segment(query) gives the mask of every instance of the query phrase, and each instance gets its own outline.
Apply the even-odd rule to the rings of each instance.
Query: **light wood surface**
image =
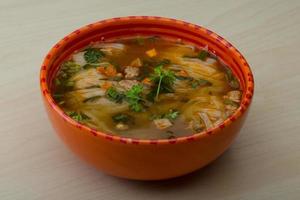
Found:
[[[0,93],[0,200],[9,200],[69,199],[76,200],[101,199],[105,200],[128,199],[158,200],[169,199],[178,200],[209,199],[235,200],[272,199],[300,199],[300,43],[300,1],[284,0],[237,0],[219,1],[180,0],[164,1],[160,0],[143,1],[139,0],[79,1],[63,0],[40,1],[36,0],[21,1],[0,0]],[[41,100],[39,88],[39,68],[44,56],[51,46],[68,33],[81,26],[101,19],[128,15],[156,15],[176,18],[202,25],[220,34],[230,41],[245,55],[253,70],[256,84],[253,105],[247,121],[240,135],[230,149],[221,157],[211,165],[193,174],[172,180],[157,182],[140,182],[124,180],[104,175],[80,160],[67,149],[54,133],[46,116]]]

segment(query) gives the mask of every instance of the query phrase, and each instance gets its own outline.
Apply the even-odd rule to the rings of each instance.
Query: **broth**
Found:
[[[237,79],[229,68],[205,48],[198,48],[192,45],[183,43],[179,40],[174,40],[158,37],[138,37],[116,39],[108,42],[95,42],[80,50],[75,52],[61,64],[60,68],[55,77],[52,92],[53,97],[59,106],[73,119],[94,129],[110,134],[125,137],[144,139],[164,139],[185,136],[200,132],[218,125],[231,115],[239,107],[242,93]]]

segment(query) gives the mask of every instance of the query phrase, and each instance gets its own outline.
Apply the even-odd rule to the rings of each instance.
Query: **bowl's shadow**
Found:
[[[190,174],[175,178],[166,180],[156,181],[136,181],[120,179],[122,181],[130,188],[137,190],[141,192],[151,191],[153,193],[170,193],[176,191],[176,193],[187,190],[193,190],[193,188],[201,189],[208,188],[211,190],[217,189],[218,190],[229,182],[236,182],[238,177],[233,174],[238,173],[233,169],[237,168],[233,166],[238,164],[235,159],[233,151],[229,149],[228,151],[216,160],[207,166],[201,169]]]

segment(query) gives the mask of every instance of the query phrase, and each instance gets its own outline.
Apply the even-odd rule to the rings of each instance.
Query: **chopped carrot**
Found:
[[[113,77],[116,76],[117,72],[114,66],[112,65],[108,65],[110,66],[99,66],[97,69],[98,72],[105,75],[109,77]]]
[[[104,83],[101,87],[101,88],[106,89],[110,88],[112,85],[113,84],[107,81],[105,82]]]
[[[110,77],[112,77],[116,76],[117,72],[115,67],[112,65],[108,65],[110,66],[106,67],[105,74]]]
[[[151,85],[151,80],[148,78],[144,78],[146,79],[143,79],[142,83],[146,84],[147,85]]]
[[[150,57],[154,57],[157,56],[157,52],[154,47],[153,49],[151,49],[147,51],[146,50],[146,54]]]
[[[142,62],[140,58],[137,58],[131,62],[130,66],[135,67],[141,67],[142,66]]]
[[[180,76],[187,77],[188,75],[188,73],[184,70],[180,70],[182,71],[178,72],[179,77]]]
[[[103,66],[99,66],[98,68],[97,66],[97,71],[102,74],[105,74],[105,67]]]

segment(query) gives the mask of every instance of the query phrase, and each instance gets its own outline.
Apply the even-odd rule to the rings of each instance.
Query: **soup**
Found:
[[[158,37],[143,37],[139,36],[132,38],[123,38],[105,42],[93,42],[86,47],[73,53],[60,66],[53,83],[52,95],[59,106],[73,119],[94,129],[110,134],[125,137],[144,139],[167,139],[190,135],[218,126],[239,107],[242,94],[238,80],[230,69],[205,47],[201,48],[176,40]]]

